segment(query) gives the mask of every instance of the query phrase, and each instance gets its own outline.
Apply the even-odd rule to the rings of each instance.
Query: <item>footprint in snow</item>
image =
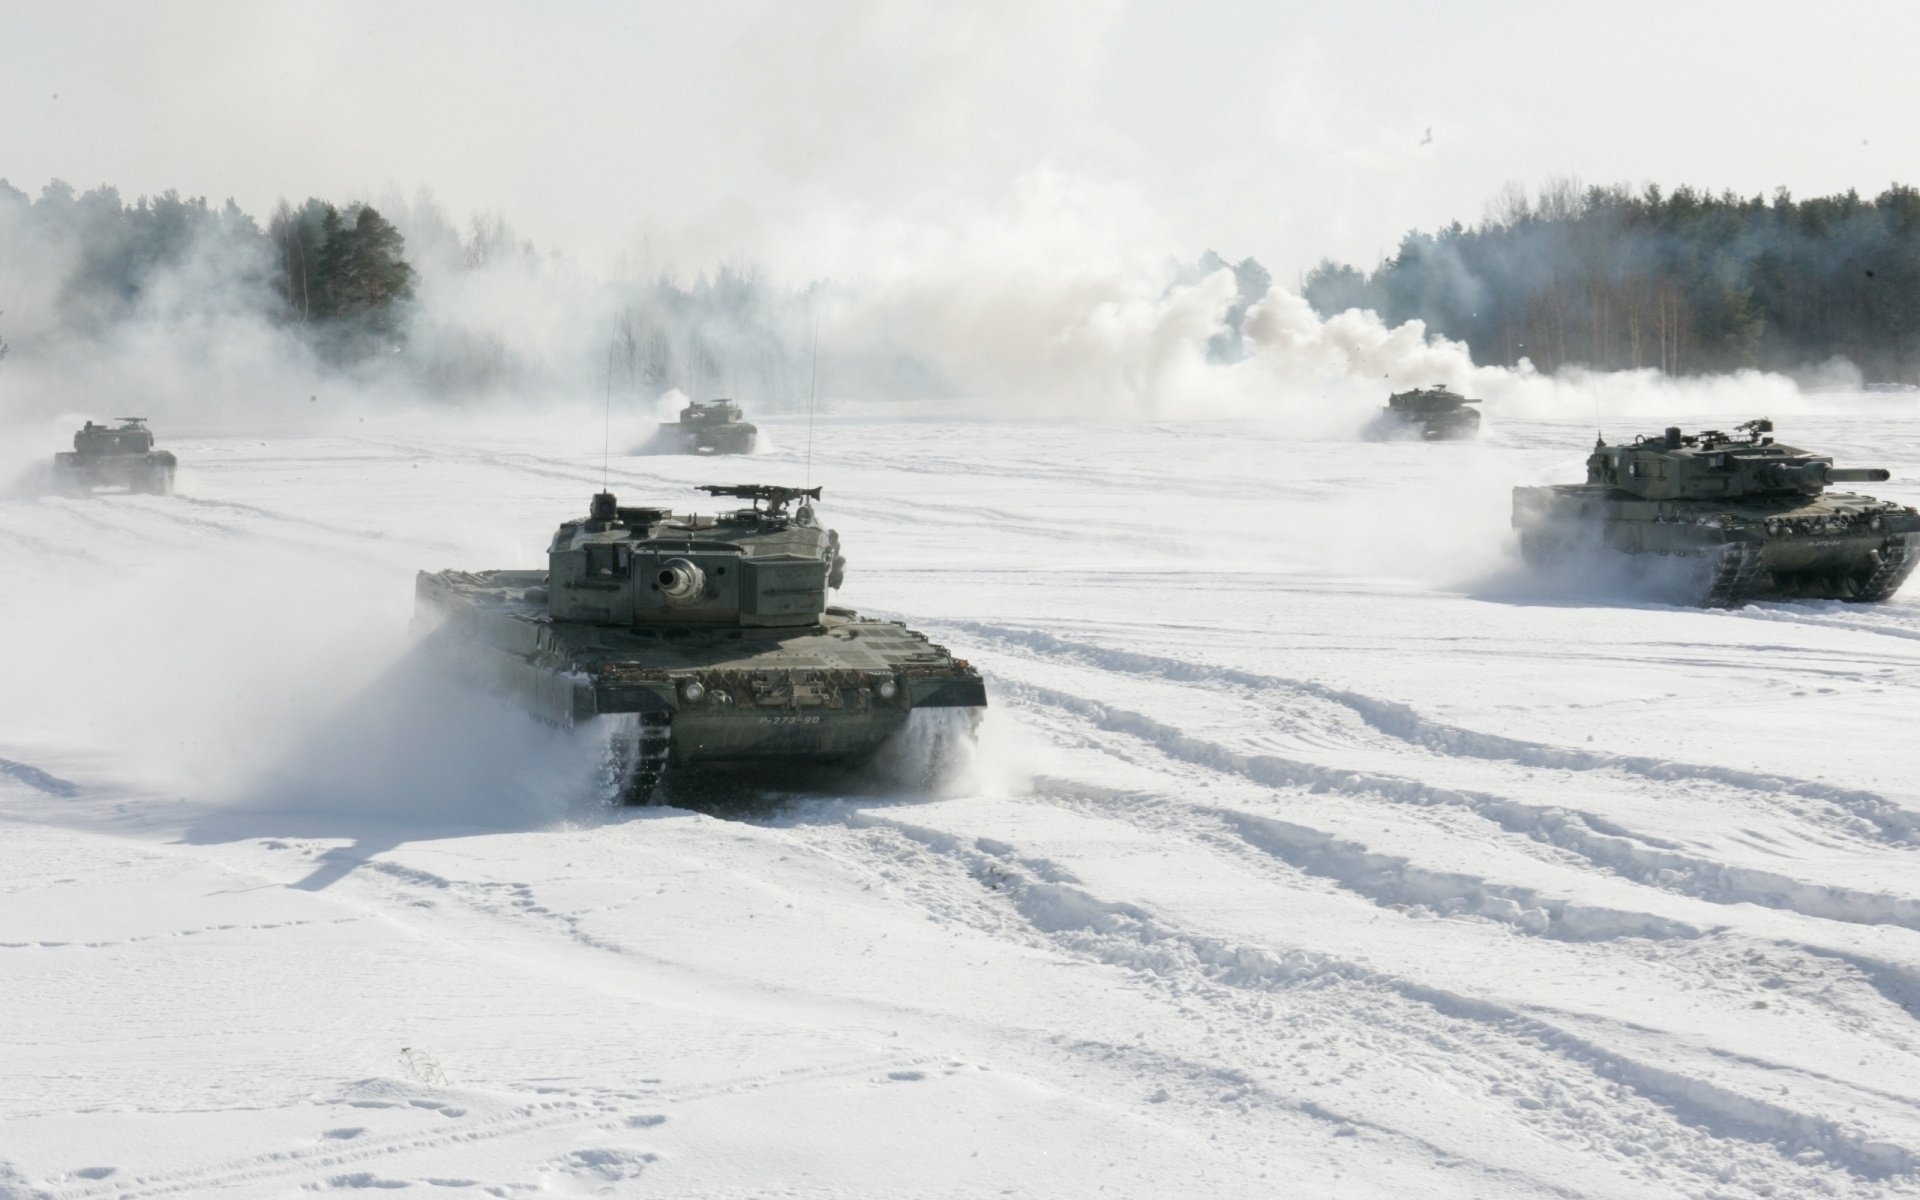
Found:
[[[395,1179],[377,1176],[369,1172],[357,1172],[330,1177],[327,1181],[327,1186],[331,1188],[348,1189],[374,1188],[381,1189],[403,1189],[413,1186],[412,1181]]]

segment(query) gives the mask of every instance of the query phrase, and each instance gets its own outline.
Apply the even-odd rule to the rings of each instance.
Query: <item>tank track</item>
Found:
[[[1737,608],[1764,591],[1770,582],[1770,575],[1764,564],[1764,544],[1757,541],[1740,540],[1726,543],[1706,553],[1715,556],[1705,591],[1696,603],[1706,608]]]
[[[671,744],[671,715],[664,713],[643,713],[634,715],[631,723],[613,733],[608,746],[608,771],[612,800],[623,806],[649,805],[669,763]]]
[[[1868,603],[1884,601],[1897,591],[1920,563],[1920,534],[1909,533],[1891,537],[1881,553],[1878,565],[1863,579],[1856,584],[1853,594],[1843,598],[1856,603]]]

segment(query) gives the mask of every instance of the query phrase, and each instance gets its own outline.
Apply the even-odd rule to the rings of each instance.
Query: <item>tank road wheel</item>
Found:
[[[621,717],[608,740],[606,769],[608,792],[614,802],[624,806],[650,805],[668,764],[671,745],[671,715],[666,713],[648,713]]]

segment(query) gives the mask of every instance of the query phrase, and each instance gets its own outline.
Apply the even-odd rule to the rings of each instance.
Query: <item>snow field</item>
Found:
[[[591,740],[542,731],[491,699],[454,694],[412,661],[406,631],[415,568],[535,565],[552,527],[600,485],[597,426],[387,423],[298,438],[181,439],[180,496],[0,502],[0,563],[20,585],[0,597],[1,1008],[13,1033],[0,1067],[0,1198],[419,1190],[436,1195],[1890,1196],[1920,1194],[1920,803],[1908,730],[1920,681],[1920,606],[1765,605],[1719,614],[1554,594],[1517,569],[1505,527],[1508,486],[1574,476],[1592,435],[1583,422],[1498,422],[1477,445],[1301,441],[1263,425],[1025,425],[822,419],[810,472],[851,557],[845,603],[907,618],[989,674],[994,702],[971,787],[945,797],[871,791],[758,796],[728,819],[676,809],[620,813],[594,803]],[[1920,500],[1920,417],[1856,402],[1795,419],[1782,439],[1896,471],[1879,495]],[[774,451],[742,460],[616,457],[609,482],[624,499],[695,500],[690,483],[798,476],[803,437],[773,421]]]

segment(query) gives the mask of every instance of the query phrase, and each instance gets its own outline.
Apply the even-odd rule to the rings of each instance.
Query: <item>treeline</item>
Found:
[[[0,179],[0,326],[25,353],[41,337],[98,336],[139,313],[179,323],[232,315],[261,320],[307,343],[324,362],[347,367],[377,359],[383,371],[404,373],[420,390],[456,398],[481,392],[557,388],[598,394],[603,383],[645,404],[671,388],[699,398],[726,394],[761,407],[804,403],[810,304],[807,294],[773,287],[750,265],[727,265],[684,284],[667,274],[604,282],[542,255],[496,214],[478,214],[461,229],[428,197],[385,197],[380,204],[281,203],[263,224],[229,200],[223,206],[169,192],[128,202],[107,185],[82,193],[57,180],[32,197]],[[565,312],[541,315],[550,328],[511,315],[532,296],[566,294]],[[440,284],[433,312],[419,295],[428,274]],[[12,310],[23,306],[35,315],[23,325]]]
[[[1656,367],[1675,374],[1751,367],[1788,370],[1844,356],[1873,380],[1920,381],[1920,190],[1897,184],[1869,201],[1854,192],[1795,201],[1784,189],[1769,199],[1677,189],[1584,188],[1562,180],[1530,198],[1516,186],[1499,199],[1481,225],[1407,234],[1396,254],[1369,273],[1324,260],[1305,280],[1305,297],[1323,317],[1351,308],[1372,309],[1392,325],[1418,318],[1434,333],[1467,343],[1478,363],[1512,365],[1524,358],[1548,372],[1573,363],[1606,369]]]
[[[367,205],[339,206],[313,199],[296,211],[283,204],[266,231],[231,200],[216,208],[202,198],[184,199],[173,191],[124,203],[116,189],[105,185],[81,194],[61,180],[49,183],[35,199],[0,179],[0,248],[24,258],[30,248],[45,264],[64,264],[64,276],[53,284],[58,323],[71,331],[97,332],[154,303],[196,311],[254,312],[281,323],[302,326],[325,357],[346,362],[398,346],[404,337],[405,305],[412,298],[414,271],[404,258],[404,238],[379,212]]]
[[[630,294],[616,318],[609,358],[613,384],[647,396],[657,396],[672,388],[694,398],[728,396],[756,405],[789,406],[803,399],[809,387],[805,334],[808,314],[806,296],[775,291],[754,268],[723,265],[710,276],[703,271],[688,288],[664,276]]]

